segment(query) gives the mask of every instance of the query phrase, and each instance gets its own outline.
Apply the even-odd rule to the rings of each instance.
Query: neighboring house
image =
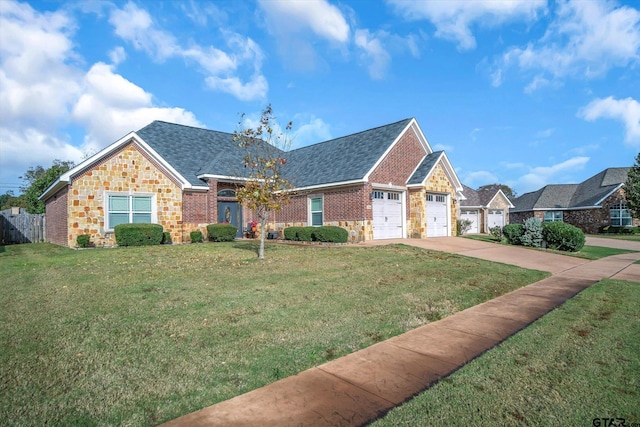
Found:
[[[601,228],[609,226],[626,226],[637,225],[637,220],[633,220],[626,204],[624,186],[630,167],[622,168],[609,168],[578,184],[566,184],[548,185],[536,191],[524,194],[513,201],[514,207],[510,212],[510,223],[522,223],[530,217],[541,218],[544,222],[561,221],[574,225],[587,233],[598,233]]]
[[[477,191],[463,184],[463,192],[460,201],[460,214],[459,219],[471,221],[471,227],[468,233],[489,233],[491,228],[497,227],[502,227],[509,223],[509,209],[515,207],[501,189],[495,192],[485,191]]]
[[[132,132],[64,174],[40,196],[46,205],[48,242],[75,247],[77,235],[88,234],[95,245],[115,245],[113,229],[116,224],[131,222],[160,223],[176,243],[188,242],[190,232],[210,223],[227,222],[237,225],[239,237],[254,215],[235,201],[235,190],[247,180],[247,170],[242,167],[244,152],[233,140],[232,134],[156,121],[136,132]],[[415,119],[407,119],[398,122],[283,153],[287,158],[285,174],[296,188],[290,203],[269,218],[268,230],[282,232],[283,228],[295,225],[336,225],[350,231],[350,241],[392,238],[446,236],[455,235],[456,210],[455,205],[462,186],[444,151],[433,152]]]

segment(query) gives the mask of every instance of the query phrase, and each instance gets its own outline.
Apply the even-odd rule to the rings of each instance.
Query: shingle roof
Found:
[[[578,184],[564,184],[548,185],[536,191],[524,194],[513,201],[514,208],[511,211],[524,211],[554,209],[565,209],[589,207],[597,206],[603,199],[620,185],[626,181],[627,174],[630,168],[609,168]]]
[[[288,162],[284,172],[295,187],[304,187],[363,179],[388,148],[400,135],[412,119],[406,119],[394,123],[293,150],[287,153]]]
[[[463,184],[463,194],[465,198],[464,200],[460,200],[460,205],[464,207],[478,207],[483,206],[482,201],[481,203],[479,192]]]
[[[207,184],[196,176],[206,173],[227,176],[238,176],[241,169],[243,155],[232,138],[232,134],[159,121],[155,121],[136,132],[139,136],[186,179],[193,185],[200,186]]]
[[[407,183],[407,185],[415,185],[420,184],[424,181],[436,164],[443,152],[444,151],[436,151],[426,156],[410,178]]]

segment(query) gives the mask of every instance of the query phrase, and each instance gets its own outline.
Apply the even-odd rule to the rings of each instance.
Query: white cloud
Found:
[[[331,135],[329,125],[320,118],[313,116],[315,115],[297,114],[293,120],[295,129],[293,136],[293,148],[297,148],[323,141],[331,139]]]
[[[555,19],[549,26],[545,35],[536,42],[531,42],[525,47],[512,47],[501,57],[497,69],[514,66],[525,72],[538,72],[525,91],[529,93],[549,83],[545,74],[557,79],[569,76],[581,76],[588,78],[604,75],[610,68],[627,66],[640,63],[640,11],[628,6],[616,6],[614,2],[573,0],[558,3]]]
[[[73,50],[72,36],[75,23],[64,11],[38,13],[29,6],[5,0],[0,1],[0,84],[0,184],[19,184],[17,177],[30,167],[38,165],[49,166],[54,159],[79,161],[88,153],[95,152],[130,131],[135,130],[155,119],[202,126],[192,113],[180,108],[159,108],[153,105],[152,95],[115,73],[112,66],[97,62],[87,73],[82,68],[82,61]],[[61,128],[69,124],[78,124],[88,129],[84,141],[73,141]],[[115,65],[126,58],[123,48],[116,48],[108,54]]]
[[[449,153],[454,151],[455,149],[455,147],[451,145],[447,145],[439,143],[436,144],[432,146],[432,147],[434,151],[445,151]]]
[[[153,106],[152,95],[121,76],[113,72],[113,67],[103,63],[96,63],[88,72],[84,81],[84,92],[73,108],[72,118],[86,128],[88,132],[85,138],[85,145],[91,149],[100,149],[131,131],[139,129],[154,120],[160,120],[200,127],[205,127],[195,118],[194,114],[181,108],[161,108]]]
[[[350,29],[341,11],[335,6],[324,0],[291,1],[283,0],[259,0],[258,3],[264,12],[269,30],[273,33],[283,35],[294,33],[303,33],[309,31],[322,38],[332,42],[341,43],[346,43],[349,37]]]
[[[368,64],[368,70],[372,79],[382,79],[384,76],[389,63],[392,60],[389,54],[383,47],[380,39],[376,36],[372,34],[366,29],[358,29],[355,34],[355,43],[363,52],[362,57]]]
[[[486,184],[498,182],[497,176],[492,173],[488,171],[475,171],[465,175],[464,184],[473,188],[477,188],[483,185],[488,185]]]
[[[579,156],[551,166],[541,166],[530,168],[529,172],[516,180],[514,187],[518,187],[518,193],[522,194],[527,192],[534,191],[550,183],[561,183],[559,177],[564,173],[582,170],[590,159],[587,157]]]
[[[77,69],[67,64],[74,62],[75,58],[69,36],[74,26],[69,17],[62,12],[38,14],[29,5],[11,2],[3,2],[0,11],[0,85],[0,111],[3,127],[8,126],[18,128],[26,126],[43,126],[49,129],[67,110],[67,105],[77,94],[80,88],[77,82],[81,76]]]
[[[109,57],[112,62],[113,65],[117,65],[121,63],[125,60],[127,56],[125,51],[123,47],[119,46],[110,51],[109,53]]]
[[[484,0],[413,1],[397,0],[388,0],[399,14],[410,20],[429,20],[436,28],[436,37],[456,42],[459,49],[464,50],[476,48],[476,40],[472,33],[471,26],[475,24],[486,25],[495,25],[518,19],[528,21],[535,20],[539,12],[545,12],[547,0],[512,1]]]
[[[544,139],[548,138],[552,135],[555,130],[554,128],[549,128],[537,132],[535,135],[536,138],[540,139]]]
[[[640,147],[640,103],[634,99],[630,97],[623,99],[617,99],[610,97],[603,99],[598,98],[594,100],[578,112],[578,116],[588,121],[594,121],[601,118],[607,118],[621,121],[625,127],[625,143],[630,146],[635,147]]]
[[[130,42],[136,49],[144,51],[155,60],[161,62],[174,58],[182,58],[196,62],[205,74],[205,82],[211,89],[231,94],[241,100],[263,99],[266,95],[268,90],[268,83],[261,71],[264,55],[261,49],[252,39],[227,31],[220,31],[225,38],[229,53],[214,46],[203,47],[193,42],[189,47],[182,47],[173,35],[158,28],[147,11],[132,3],[128,3],[121,9],[114,9],[108,21],[114,26],[116,34],[124,40]],[[243,78],[240,74],[248,76]]]

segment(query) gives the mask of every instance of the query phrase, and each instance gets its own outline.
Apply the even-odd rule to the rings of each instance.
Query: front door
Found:
[[[236,237],[243,237],[242,208],[237,202],[218,202],[217,206],[218,208],[218,223],[229,223],[237,228],[237,232]]]

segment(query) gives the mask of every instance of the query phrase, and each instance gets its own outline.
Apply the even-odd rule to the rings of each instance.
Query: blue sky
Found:
[[[50,166],[54,159],[78,161],[155,119],[233,132],[242,112],[251,120],[270,102],[280,123],[293,122],[294,148],[405,119],[415,117],[432,147],[445,150],[461,181],[474,188],[495,182],[510,185],[519,195],[551,183],[577,183],[608,167],[631,166],[640,150],[640,7],[638,2],[529,0],[525,1],[370,1],[280,0],[248,1],[29,1],[0,0],[0,194],[21,184],[19,177],[32,165]]]

